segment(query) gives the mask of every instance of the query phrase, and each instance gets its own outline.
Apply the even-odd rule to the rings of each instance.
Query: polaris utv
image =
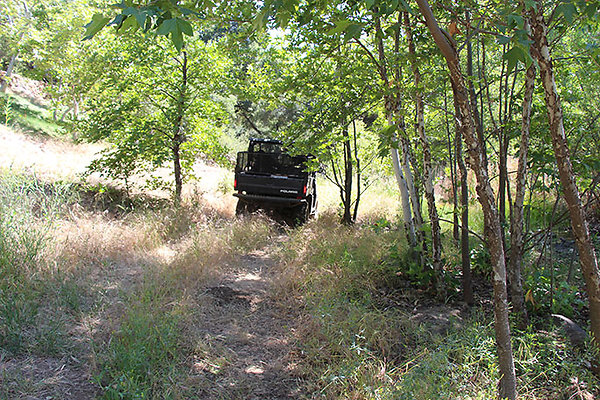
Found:
[[[234,194],[238,199],[236,210],[236,215],[254,212],[260,209],[267,211],[274,211],[292,224],[303,223],[309,219],[316,216],[317,210],[316,172],[308,172],[306,164],[310,157],[305,155],[293,156],[285,152],[281,141],[276,140],[251,138],[247,152],[238,152],[235,170]]]

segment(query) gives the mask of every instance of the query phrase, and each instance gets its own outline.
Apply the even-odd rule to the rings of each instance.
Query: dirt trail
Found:
[[[190,353],[190,382],[172,382],[178,386],[194,388],[193,398],[242,400],[297,399],[306,397],[301,394],[302,380],[294,370],[294,333],[298,316],[279,304],[272,296],[276,266],[271,254],[286,237],[281,236],[274,239],[274,243],[261,250],[239,256],[237,260],[222,268],[220,277],[197,295],[198,317],[191,328],[200,340],[193,359]],[[66,356],[42,355],[26,355],[19,357],[0,357],[0,398],[21,399],[93,399],[101,395],[101,389],[91,379],[94,367],[88,363],[89,350],[85,344],[83,349],[72,350],[78,359],[72,358],[70,349]],[[0,158],[0,166],[36,172],[38,176],[50,179],[76,176],[90,160],[97,148],[93,146],[82,147],[50,139],[38,140],[0,125],[0,143],[7,149]],[[141,275],[141,270],[130,264],[114,262],[114,270],[97,270],[98,276],[89,277],[99,288],[109,284],[114,290],[106,288],[103,298],[119,300],[117,289],[131,286],[130,281]],[[219,176],[217,169],[204,166],[206,175],[214,178],[201,181],[199,189],[213,198],[224,172]],[[92,333],[79,331],[79,322],[70,320],[66,323],[78,332],[68,332],[68,337],[84,343]],[[97,314],[90,326],[98,330],[105,316]],[[104,304],[101,308],[110,310],[110,304]],[[219,205],[224,200],[219,197]]]
[[[220,362],[211,363],[201,359],[194,362],[194,369],[205,390],[199,397],[209,399],[297,399],[302,397],[300,392],[301,380],[294,372],[292,355],[293,335],[297,321],[296,316],[278,306],[271,296],[274,275],[273,268],[274,262],[271,258],[269,247],[240,257],[231,269],[225,271],[217,285],[208,288],[201,296],[202,312],[198,328],[207,348],[216,350],[221,356]]]

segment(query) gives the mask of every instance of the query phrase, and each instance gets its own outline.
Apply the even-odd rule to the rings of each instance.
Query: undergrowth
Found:
[[[435,304],[422,295],[412,282],[406,282],[408,263],[402,265],[403,259],[392,255],[406,253],[406,248],[390,247],[388,243],[403,243],[397,238],[401,233],[394,229],[380,229],[381,223],[350,227],[338,226],[335,215],[325,217],[294,232],[280,254],[282,260],[279,296],[284,301],[284,294],[292,290],[305,311],[297,336],[297,344],[301,350],[299,358],[313,398],[341,399],[488,399],[496,397],[496,384],[499,379],[491,309],[483,306],[467,310],[460,305]],[[520,396],[526,399],[559,399],[598,395],[600,387],[597,380],[585,366],[592,356],[572,348],[560,329],[547,320],[534,329],[513,332],[513,341]],[[417,316],[430,313],[433,318],[421,320]],[[440,314],[443,318],[440,323],[433,317]],[[460,311],[454,317],[454,307]]]
[[[59,303],[63,300],[60,292],[54,295],[53,289],[57,276],[65,277],[49,258],[53,220],[62,210],[63,205],[68,202],[71,195],[68,185],[60,183],[49,185],[43,185],[35,179],[5,171],[0,171],[0,348],[11,355],[42,348],[50,352],[58,352],[54,345],[62,334],[60,323],[62,317],[52,318],[41,324],[45,319],[40,313],[43,309],[43,305],[50,303]]]

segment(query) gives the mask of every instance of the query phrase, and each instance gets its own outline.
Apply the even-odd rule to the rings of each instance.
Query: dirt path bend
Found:
[[[303,398],[301,391],[301,378],[294,373],[292,352],[293,344],[293,335],[297,322],[296,316],[279,306],[273,298],[274,261],[271,257],[269,247],[240,257],[229,270],[225,271],[217,284],[206,289],[199,303],[203,304],[198,325],[200,335],[203,339],[203,348],[198,359],[194,361],[194,368],[204,392],[198,394],[199,398],[214,399],[246,399],[250,400],[287,399],[298,399]]]

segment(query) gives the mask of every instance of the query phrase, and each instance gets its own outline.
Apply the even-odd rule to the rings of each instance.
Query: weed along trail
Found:
[[[247,399],[294,399],[300,396],[300,379],[293,373],[292,338],[297,321],[294,312],[281,307],[273,296],[273,283],[276,278],[274,252],[286,236],[276,236],[272,244],[237,257],[215,282],[200,295],[202,307],[198,323],[199,335],[205,347],[193,361],[193,370],[203,392],[198,394],[200,398]]]

